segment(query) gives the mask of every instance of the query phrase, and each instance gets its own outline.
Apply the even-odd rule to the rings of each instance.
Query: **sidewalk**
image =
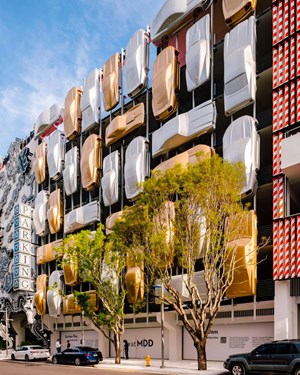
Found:
[[[217,375],[230,374],[223,367],[223,362],[209,361],[207,366],[208,370],[204,371],[198,371],[196,361],[183,360],[181,361],[173,361],[165,360],[164,362],[165,368],[161,368],[161,360],[157,359],[152,359],[150,367],[145,367],[145,361],[141,359],[136,359],[122,360],[120,365],[115,365],[113,357],[108,359],[105,359],[96,366],[97,368],[114,369],[118,366],[118,369],[123,369],[127,371],[129,370],[136,371],[140,370],[141,371],[153,372],[155,374],[168,374],[179,375],[198,374]]]
[[[164,363],[165,367],[161,368],[161,359],[151,359],[151,363],[150,367],[146,367],[145,360],[141,359],[130,359],[128,360],[122,359],[120,365],[115,365],[114,358],[104,358],[104,360],[94,367],[101,369],[112,370],[117,369],[126,372],[146,371],[150,373],[156,374],[177,375],[205,375],[229,375],[228,371],[223,368],[223,362],[212,361],[208,361],[207,368],[209,368],[205,371],[198,371],[196,361],[183,360],[181,361],[173,361],[165,360]],[[7,359],[5,351],[0,352],[0,360],[10,359],[10,351]]]

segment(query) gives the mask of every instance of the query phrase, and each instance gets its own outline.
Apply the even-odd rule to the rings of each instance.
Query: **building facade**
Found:
[[[244,0],[200,0],[176,2],[167,0],[152,22],[151,28],[139,29],[132,36],[123,50],[112,55],[101,68],[97,67],[82,78],[81,86],[70,88],[63,103],[55,104],[38,115],[31,137],[26,141],[14,143],[0,171],[0,181],[2,185],[0,218],[2,233],[0,288],[0,314],[9,310],[11,346],[36,338],[46,344],[50,341],[53,350],[56,339],[60,337],[64,348],[67,340],[74,344],[82,342],[100,348],[105,356],[113,355],[113,348],[74,305],[73,290],[89,291],[93,286],[80,283],[72,265],[61,270],[56,263],[57,248],[65,236],[85,228],[95,229],[99,221],[106,223],[107,231],[124,206],[133,204],[140,191],[136,186],[145,180],[154,168],[163,168],[162,163],[188,162],[198,147],[207,147],[227,160],[244,162],[246,170],[246,183],[242,193],[243,201],[256,213],[258,234],[246,233],[248,240],[260,244],[262,237],[270,240],[260,250],[252,277],[243,281],[249,286],[246,292],[236,285],[224,301],[208,341],[207,359],[223,360],[226,354],[250,350],[262,342],[278,338],[294,338],[299,336],[298,301],[298,239],[297,164],[298,82],[297,58],[300,5],[297,0]],[[161,306],[149,301],[143,312],[133,314],[130,304],[126,305],[125,338],[130,342],[130,357],[142,358],[147,354],[159,359],[161,336]],[[165,356],[171,359],[196,359],[196,352],[176,313],[164,306]],[[55,284],[62,290],[65,298],[48,288]],[[5,324],[0,334],[4,338]],[[25,252],[30,245],[30,256]],[[32,218],[29,224],[28,209]]]

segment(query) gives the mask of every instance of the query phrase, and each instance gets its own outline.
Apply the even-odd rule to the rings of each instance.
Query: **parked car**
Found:
[[[225,369],[229,370],[231,375],[243,375],[253,373],[262,374],[267,372],[277,374],[277,373],[295,375],[300,375],[300,340],[278,340],[270,343],[262,344],[249,353],[238,354],[230,355],[224,363]]]
[[[86,346],[78,346],[74,347],[68,348],[59,353],[55,353],[52,357],[52,364],[74,364],[77,366],[85,364],[96,364],[103,360],[102,353],[96,349]]]
[[[48,349],[39,345],[26,345],[18,347],[11,354],[11,359],[14,360],[23,360],[28,361],[37,359],[46,360],[50,357],[50,353]]]

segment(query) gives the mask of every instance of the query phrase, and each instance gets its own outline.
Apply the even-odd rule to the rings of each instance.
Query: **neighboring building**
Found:
[[[244,161],[246,169],[246,183],[242,192],[243,200],[257,215],[258,234],[256,239],[256,216],[251,217],[253,225],[245,235],[253,246],[264,237],[270,238],[269,243],[260,250],[257,263],[243,283],[248,287],[242,290],[238,285],[233,286],[223,304],[208,341],[207,359],[223,360],[226,355],[238,351],[248,351],[260,343],[275,338],[299,338],[298,297],[300,291],[298,279],[298,210],[298,160],[296,127],[298,123],[296,93],[299,88],[296,58],[299,42],[298,33],[300,6],[299,1],[244,0],[200,0],[176,2],[168,0],[154,19],[150,31],[139,29],[128,42],[125,50],[110,57],[101,69],[96,68],[81,79],[83,88],[73,87],[66,95],[64,106],[56,104],[39,115],[35,123],[34,136],[27,145],[31,153],[31,171],[26,170],[25,181],[35,178],[35,184],[12,200],[11,195],[17,188],[10,181],[19,175],[10,168],[9,159],[0,172],[0,184],[12,185],[2,190],[0,218],[4,231],[13,221],[13,213],[23,202],[33,208],[31,242],[36,248],[36,266],[32,264],[30,278],[37,276],[35,289],[20,289],[7,288],[8,282],[20,279],[16,266],[18,237],[12,246],[13,224],[3,236],[1,252],[0,294],[0,313],[4,313],[9,300],[13,327],[18,336],[12,336],[17,344],[26,339],[29,331],[45,342],[51,337],[51,347],[60,336],[63,348],[67,341],[78,343],[82,340],[89,345],[99,347],[105,356],[113,354],[113,349],[76,307],[71,295],[74,290],[90,290],[92,286],[78,283],[76,270],[70,265],[59,271],[55,261],[57,247],[65,236],[83,228],[95,229],[99,221],[111,226],[111,216],[132,203],[139,193],[136,186],[150,175],[151,170],[174,157],[186,161],[194,154],[192,148],[199,145],[210,146],[228,161]],[[143,358],[146,354],[160,358],[160,305],[148,302],[144,312],[134,315],[127,304],[124,336],[130,343],[130,357]],[[196,359],[196,353],[189,335],[185,332],[174,311],[165,310],[165,357],[172,359]],[[158,54],[153,65],[149,67],[150,37],[155,45]],[[63,298],[46,287],[55,284],[67,295]],[[25,318],[25,299],[30,307],[34,317]],[[19,147],[8,155],[12,159],[24,147]],[[196,271],[201,284],[200,267]],[[274,260],[273,255],[273,225],[274,229]],[[147,76],[150,67],[152,81]],[[10,276],[14,269],[16,277]]]

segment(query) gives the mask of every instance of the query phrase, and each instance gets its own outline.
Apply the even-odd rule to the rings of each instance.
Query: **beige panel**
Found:
[[[119,211],[112,214],[106,218],[106,235],[112,232],[112,228],[116,220],[120,219],[123,211]]]
[[[67,139],[71,140],[75,138],[79,135],[81,130],[81,126],[82,114],[80,108],[80,103],[82,94],[82,90],[78,87],[73,87],[67,94],[65,99],[64,114],[64,132]]]
[[[57,189],[51,193],[49,199],[49,208],[47,212],[47,217],[49,225],[50,233],[52,234],[57,233],[62,230],[63,216],[63,207],[61,189]]]
[[[65,315],[70,314],[77,314],[81,313],[81,309],[79,305],[75,302],[75,299],[73,294],[69,294],[71,295],[66,295],[63,299],[63,312]],[[96,310],[100,309],[99,308],[97,295],[95,290],[91,290],[87,292],[90,295],[89,302],[94,308]]]
[[[144,107],[144,103],[141,103],[128,110],[125,114],[115,117],[107,127],[106,130],[106,137],[105,141],[107,146],[109,146],[117,141],[126,135],[139,127],[144,124],[145,112]]]
[[[103,67],[102,91],[103,95],[103,102],[105,111],[108,111],[114,108],[118,104],[119,100],[119,65],[120,59],[118,53],[116,53],[107,60]]]
[[[169,169],[171,169],[175,167],[175,165],[179,164],[183,166],[183,167],[187,167],[188,164],[192,165],[197,163],[198,162],[198,158],[197,154],[199,154],[200,159],[213,156],[215,154],[215,150],[212,148],[206,145],[198,145],[194,147],[165,161],[161,163],[152,170],[155,171],[159,171],[157,170],[164,172]]]
[[[45,181],[46,177],[47,156],[47,146],[45,141],[44,141],[38,145],[36,149],[35,173],[36,184],[41,184]]]
[[[225,20],[225,21],[230,27],[234,27],[235,25],[243,20],[249,16],[253,11],[256,7],[257,0],[223,0],[222,7],[223,5],[223,12]]]
[[[36,284],[36,292],[34,296],[34,301],[36,306],[37,314],[40,315],[45,315],[46,313],[46,301],[47,287],[48,277],[46,274],[42,274],[37,277]]]
[[[236,256],[236,261],[234,273],[234,279],[232,285],[227,289],[226,294],[227,298],[232,298],[255,295],[256,294],[257,278],[257,219],[255,211],[251,210],[243,217],[243,223],[244,233],[242,234],[242,238],[236,241],[232,241],[232,245],[236,247],[237,245]]]
[[[158,120],[164,120],[174,113],[177,110],[178,104],[176,93],[179,88],[179,75],[178,52],[173,46],[169,46],[160,52],[153,65],[152,92],[152,107],[154,116]]]
[[[63,240],[58,240],[56,241],[55,241],[39,247],[37,250],[36,263],[38,264],[42,264],[53,261],[57,258],[61,258],[62,254],[57,251],[58,247],[62,246]]]
[[[101,137],[95,134],[91,134],[85,141],[82,148],[82,153],[80,165],[81,171],[81,179],[83,188],[88,191],[92,190],[100,184],[100,168],[102,167],[101,146]]]

